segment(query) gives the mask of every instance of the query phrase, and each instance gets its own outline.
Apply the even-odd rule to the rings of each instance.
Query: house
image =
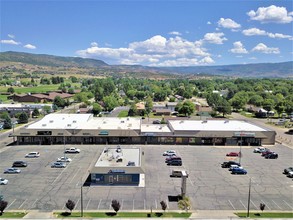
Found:
[[[51,92],[47,93],[42,93],[30,94],[32,93],[24,94],[14,94],[10,96],[8,96],[8,99],[12,99],[13,101],[22,102],[30,102],[37,103],[35,102],[41,103],[45,101],[45,100],[50,102],[54,101],[55,97],[59,96],[63,99],[68,99],[74,96],[73,95],[73,94],[58,92]]]

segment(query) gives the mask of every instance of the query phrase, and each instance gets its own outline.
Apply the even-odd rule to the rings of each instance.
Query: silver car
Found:
[[[71,158],[65,157],[61,157],[57,159],[57,162],[70,162],[73,160]]]
[[[7,185],[8,184],[8,180],[6,179],[0,178],[0,185]]]
[[[51,164],[51,168],[65,168],[66,167],[66,163],[62,162],[55,162]]]
[[[7,168],[9,169],[5,169],[4,172],[5,173],[9,174],[13,174],[16,173],[17,174],[21,172],[21,170],[16,168]]]

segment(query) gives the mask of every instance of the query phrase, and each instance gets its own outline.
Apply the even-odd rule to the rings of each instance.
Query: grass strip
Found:
[[[251,212],[253,213],[250,213],[249,217],[252,218],[293,218],[293,212],[255,212],[257,213]],[[234,213],[238,216],[241,217],[246,218],[247,214],[248,213],[240,212],[238,213]]]
[[[28,213],[22,212],[4,212],[1,216],[0,214],[0,218],[22,218]]]
[[[115,218],[146,218],[150,217],[154,218],[158,217],[159,218],[189,218],[191,214],[192,213],[184,213],[168,212],[162,213],[164,212],[155,212],[151,213],[141,212],[118,212],[117,214],[114,212],[84,212],[82,217],[91,218],[110,218],[108,217]],[[71,214],[67,212],[58,212],[54,213],[54,215],[59,218],[67,218],[65,217],[72,218],[80,218],[82,213],[78,212],[72,212]]]

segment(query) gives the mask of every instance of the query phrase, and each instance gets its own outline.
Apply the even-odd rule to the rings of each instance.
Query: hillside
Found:
[[[90,68],[102,66],[107,66],[109,65],[100,60],[90,59],[86,59],[78,57],[65,57],[49,55],[41,54],[36,54],[17,52],[7,51],[9,52],[4,52],[0,53],[0,63],[1,61],[14,62],[19,62],[27,64],[37,65],[41,66],[45,66],[60,67],[60,66],[67,67],[77,67]]]
[[[267,78],[293,78],[293,61],[278,63],[265,63],[234,65],[212,66],[201,66],[179,67],[162,67],[158,68],[154,67],[149,67],[138,65],[109,65],[103,61],[94,59],[75,57],[65,57],[41,54],[35,54],[9,51],[9,52],[0,52],[0,62],[4,62],[15,66],[16,63],[29,65],[27,64],[38,66],[43,68],[46,67],[48,72],[51,67],[51,72],[58,74],[59,71],[55,71],[55,68],[64,68],[68,71],[73,68],[78,68],[78,71],[88,74],[114,76],[123,76],[145,78],[178,78],[183,77],[194,78],[194,76],[215,76],[232,77]]]
[[[185,74],[207,74],[227,76],[245,77],[270,78],[282,78],[293,77],[293,60],[288,62],[278,63],[265,63],[234,65],[212,66],[204,66],[182,67],[171,67],[161,68],[167,70],[165,71],[170,71]]]

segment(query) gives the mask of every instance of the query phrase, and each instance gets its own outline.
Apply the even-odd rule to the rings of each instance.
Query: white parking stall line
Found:
[[[79,167],[75,174],[70,181],[69,184],[71,184],[74,179],[75,178],[78,173],[79,175],[79,171],[80,169]]]
[[[146,210],[145,198],[144,201],[144,210]]]
[[[136,200],[133,200],[133,211],[134,209],[134,201]]]
[[[58,180],[56,179],[60,179],[59,178],[67,168],[69,166],[64,167],[66,168],[54,168],[57,169],[62,169],[61,173],[59,174],[51,184],[52,185]]]
[[[284,200],[283,201],[286,205],[290,207],[290,209],[293,209],[293,207]]]
[[[167,198],[166,201],[167,209],[169,209],[169,204]]]
[[[253,205],[257,210],[258,208],[252,200],[250,200]]]
[[[74,208],[74,211],[78,206],[78,204],[80,200],[80,199],[79,197]]]
[[[236,210],[234,206],[230,200],[228,200],[228,201],[234,210]]]
[[[109,210],[111,210],[111,201],[109,205]],[[110,200],[113,201],[113,199]]]
[[[242,205],[243,205],[244,209],[247,209],[243,202],[240,200],[239,200]]]
[[[120,210],[121,209],[122,211],[124,199],[122,199]]]
[[[9,209],[9,207],[17,200],[15,199],[8,205],[7,209]]]
[[[273,199],[272,201],[278,208],[282,210],[282,209]]]
[[[32,209],[38,200],[37,198],[30,207],[30,209]]]
[[[264,204],[265,204],[268,209],[271,210],[271,208],[262,200],[260,201]]]
[[[99,210],[99,209],[102,199],[100,199],[97,209]]]
[[[90,198],[85,208],[86,211],[88,208],[89,202],[90,204],[91,199]]]
[[[19,209],[22,207],[27,200],[26,198],[23,202],[18,208]]]
[[[157,210],[158,208],[157,199],[156,201],[155,199],[155,206]]]

